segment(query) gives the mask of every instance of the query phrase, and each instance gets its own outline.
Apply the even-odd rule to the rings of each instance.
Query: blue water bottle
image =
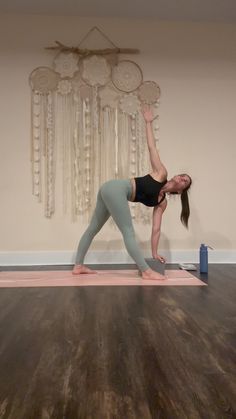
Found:
[[[201,244],[199,253],[200,261],[200,273],[208,273],[208,246],[204,245],[206,244]]]

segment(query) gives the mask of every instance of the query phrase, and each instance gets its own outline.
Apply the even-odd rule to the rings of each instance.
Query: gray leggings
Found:
[[[75,264],[83,264],[85,256],[92,241],[95,236],[100,230],[111,215],[122,234],[125,245],[128,252],[137,265],[140,271],[144,271],[150,268],[148,267],[136,241],[132,220],[128,203],[128,199],[131,197],[132,189],[130,180],[126,179],[127,180],[111,180],[103,184],[100,189],[97,196],[97,204],[90,223],[80,240],[77,251]]]

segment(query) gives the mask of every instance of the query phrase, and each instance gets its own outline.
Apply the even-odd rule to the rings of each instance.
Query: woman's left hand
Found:
[[[142,109],[143,116],[146,122],[152,122],[153,120],[154,119],[152,110],[151,110],[150,106],[146,105],[144,105],[143,104]]]

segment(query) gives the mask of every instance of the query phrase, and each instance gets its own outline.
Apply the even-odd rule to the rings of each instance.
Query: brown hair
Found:
[[[187,176],[189,177],[190,181],[189,185],[182,191],[181,196],[181,203],[182,207],[181,212],[180,219],[183,225],[187,228],[188,228],[188,220],[190,215],[190,211],[188,195],[188,191],[192,183],[192,180],[190,176],[188,174]],[[169,194],[179,194],[176,192],[172,192]]]

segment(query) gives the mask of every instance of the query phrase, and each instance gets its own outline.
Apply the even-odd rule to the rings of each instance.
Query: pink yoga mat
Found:
[[[164,275],[168,278],[163,281],[143,280],[139,275],[137,270],[100,270],[95,274],[72,275],[72,271],[66,271],[60,270],[58,271],[10,271],[0,272],[0,288],[29,287],[43,287],[78,286],[206,286],[206,284],[188,272],[183,270],[166,270]]]

